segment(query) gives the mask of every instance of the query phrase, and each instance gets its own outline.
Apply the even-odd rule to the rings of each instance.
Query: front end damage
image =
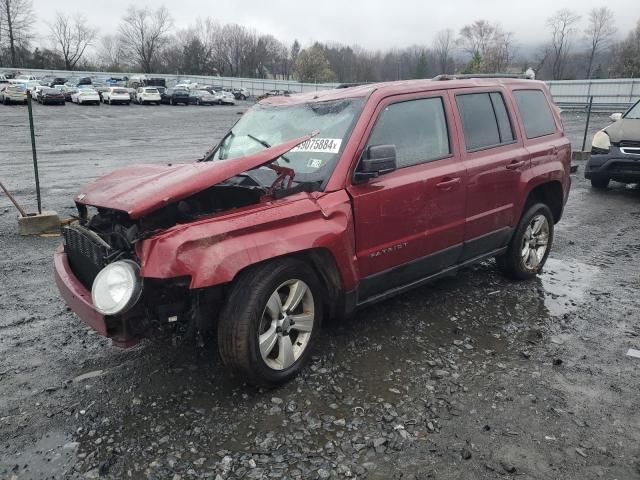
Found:
[[[176,186],[169,176],[155,167],[150,180],[148,170],[139,170],[138,186],[136,182],[136,171],[127,177],[129,191],[116,194],[110,203],[103,192],[118,186],[110,176],[98,180],[76,198],[78,221],[63,228],[63,245],[56,251],[54,259],[56,283],[67,304],[83,321],[104,336],[112,338],[115,344],[126,347],[134,345],[142,338],[157,334],[190,335],[210,329],[222,301],[224,285],[209,285],[205,288],[194,287],[191,276],[178,273],[156,277],[146,274],[147,270],[158,272],[164,265],[148,265],[145,258],[149,246],[158,237],[193,224],[214,223],[231,211],[237,212],[250,211],[257,205],[272,201],[278,195],[259,185],[241,172],[265,165],[307,137],[268,150],[249,161],[242,159],[235,168],[229,168],[229,162],[199,166],[196,172],[203,178],[184,179],[192,172],[179,174],[181,185]],[[113,304],[108,308],[99,305],[100,288]],[[154,262],[171,264],[175,258],[165,258]],[[207,180],[216,182],[213,186],[206,184]],[[115,177],[122,176],[123,172],[115,172]],[[138,194],[146,187],[146,195]],[[118,270],[117,265],[125,267]]]
[[[88,206],[78,204],[79,221],[63,228],[63,245],[56,251],[54,260],[57,285],[68,305],[82,320],[102,335],[113,339],[114,343],[125,347],[134,345],[142,338],[157,334],[189,334],[205,330],[215,312],[221,296],[221,288],[190,289],[191,278],[186,276],[164,279],[155,279],[137,275],[135,279],[140,292],[133,303],[121,312],[110,314],[99,311],[92,296],[98,275],[109,266],[122,262],[132,262],[139,266],[143,265],[144,259],[141,255],[143,241],[175,225],[186,223],[227,210],[260,202],[260,195],[250,189],[244,194],[224,192],[216,194],[215,190],[203,194],[218,197],[216,206],[199,202],[197,197],[162,209],[154,214],[134,222],[123,212],[100,208],[90,215]]]

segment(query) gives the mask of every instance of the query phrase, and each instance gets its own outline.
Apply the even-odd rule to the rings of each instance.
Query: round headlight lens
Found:
[[[94,281],[92,287],[92,299],[94,307],[101,313],[107,315],[112,315],[124,312],[133,306],[139,299],[142,289],[142,284],[139,274],[139,266],[134,262],[130,260],[121,260],[108,265],[99,272]]]

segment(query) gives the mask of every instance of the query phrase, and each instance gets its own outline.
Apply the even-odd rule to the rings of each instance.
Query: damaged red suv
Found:
[[[529,279],[541,271],[552,245],[554,225],[560,220],[570,187],[570,144],[564,134],[561,120],[543,82],[515,79],[444,79],[375,84],[289,96],[268,97],[248,111],[201,162],[175,165],[147,164],[120,169],[83,188],[75,199],[80,221],[63,229],[64,243],[55,254],[56,281],[63,298],[82,320],[119,345],[130,346],[162,324],[184,325],[193,330],[217,329],[218,349],[226,365],[254,384],[273,384],[291,379],[309,357],[322,323],[328,317],[341,316],[479,261],[495,257],[500,268],[515,279]]]

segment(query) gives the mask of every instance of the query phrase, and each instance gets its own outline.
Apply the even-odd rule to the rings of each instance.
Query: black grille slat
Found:
[[[619,142],[619,146],[625,148],[623,147],[632,148],[640,148],[640,141],[636,141],[624,140]]]
[[[92,231],[78,225],[72,225],[63,228],[64,250],[67,255],[70,266],[72,270],[77,277],[86,287],[90,289],[97,274],[107,264],[106,259],[112,252],[111,247]]]

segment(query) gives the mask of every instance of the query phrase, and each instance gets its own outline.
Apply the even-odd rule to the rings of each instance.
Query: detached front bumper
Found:
[[[610,179],[615,181],[631,183],[640,182],[640,155],[636,154],[630,154],[622,152],[620,148],[616,146],[611,146],[610,151],[606,154],[592,154],[585,167],[585,178],[590,179],[601,180]]]
[[[80,282],[71,269],[65,252],[61,245],[54,253],[54,273],[57,286],[63,298],[69,307],[80,319],[83,322],[95,330],[101,335],[112,339],[115,344],[122,347],[129,347],[139,343],[138,339],[127,334],[121,329],[111,329],[108,327],[109,323],[109,318],[103,315],[94,308],[91,297],[91,292]]]

